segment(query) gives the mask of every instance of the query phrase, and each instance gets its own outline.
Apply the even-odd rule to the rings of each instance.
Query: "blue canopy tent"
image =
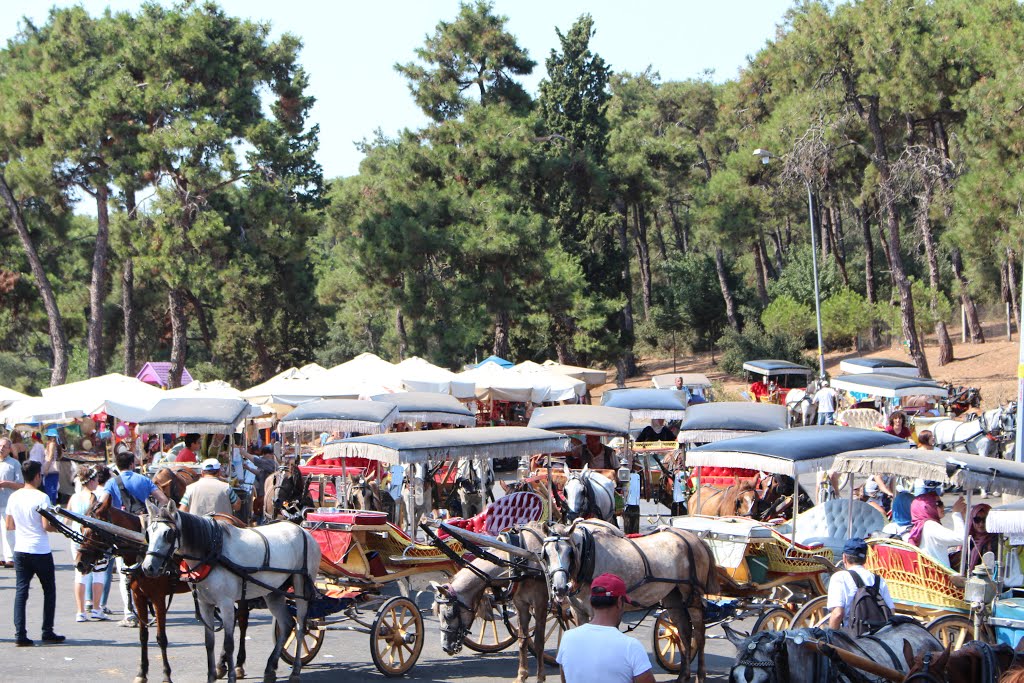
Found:
[[[491,355],[475,365],[474,367],[480,367],[488,363],[494,363],[505,369],[510,369],[515,366],[512,362],[494,355]]]

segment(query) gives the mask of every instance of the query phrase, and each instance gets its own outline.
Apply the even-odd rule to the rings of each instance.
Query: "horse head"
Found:
[[[557,527],[543,540],[542,555],[544,569],[552,596],[559,601],[563,600],[569,595],[570,583],[575,576],[574,567],[575,551],[573,537],[576,531],[574,524],[567,529]]]
[[[730,670],[729,679],[730,683],[776,683],[789,680],[786,652],[786,643],[787,631],[763,631],[744,639],[726,626],[727,637],[737,647],[737,657]]]
[[[148,546],[141,568],[145,576],[152,578],[159,576],[170,563],[180,540],[178,507],[173,501],[169,501],[163,508],[146,501],[150,520],[147,528]]]
[[[566,507],[566,516],[569,521],[585,516],[590,512],[589,508],[588,487],[585,478],[589,472],[589,468],[584,468],[583,472],[570,472],[566,466],[567,478],[563,488]]]
[[[440,585],[432,581],[431,585],[435,591],[435,599],[433,605],[433,610],[438,619],[441,633],[442,649],[447,655],[455,655],[462,649],[464,638],[469,634],[475,615],[474,610],[460,600],[454,588],[449,584]]]
[[[82,526],[81,532],[83,540],[78,546],[78,551],[75,558],[75,569],[82,575],[93,572],[93,567],[112,549],[109,544],[100,540],[91,528]],[[112,499],[109,495],[104,498],[93,503],[88,512],[88,516],[105,521],[110,521],[110,511]]]
[[[912,681],[916,683],[943,683],[948,680],[955,681],[969,681],[973,680],[968,674],[967,678],[948,676],[953,673],[947,670],[947,666],[950,662],[951,650],[949,644],[941,653],[927,652],[916,654],[912,646],[904,639],[903,647],[905,660],[911,663],[904,682]],[[966,663],[965,657],[962,663]]]

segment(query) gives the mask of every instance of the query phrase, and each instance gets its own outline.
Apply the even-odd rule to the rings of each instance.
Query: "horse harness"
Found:
[[[964,647],[980,652],[980,668],[979,675],[974,679],[980,683],[995,683],[999,680],[1001,669],[993,646],[983,641],[973,641]],[[942,671],[932,669],[933,662],[932,658],[936,653],[929,652],[924,656],[921,670],[913,673],[905,679],[904,683],[910,682],[933,683],[945,683],[946,678]]]
[[[779,683],[790,680],[787,659],[782,656],[784,651],[780,646],[788,638],[794,638],[784,632],[765,631],[752,637],[747,643],[746,648],[741,651],[736,665],[764,669],[768,674],[770,683]],[[853,683],[870,683],[871,679],[859,670],[840,659],[833,649],[819,647],[814,662],[813,681],[834,681],[843,676]],[[847,642],[842,643],[845,650],[856,651],[865,656],[869,656],[856,641],[840,631],[834,631],[816,627],[808,629],[809,635],[821,645],[838,647],[833,641],[837,635],[842,636]],[[895,652],[882,640],[872,635],[860,636],[874,641],[887,653],[895,670],[901,670],[901,663]],[[752,658],[761,642],[767,638],[774,646],[765,660]],[[941,683],[941,679],[936,679],[933,674],[921,678],[934,683]],[[921,674],[914,674],[903,682],[910,681]],[[926,668],[930,661],[931,653],[926,656]],[[823,661],[825,668],[818,668]],[[747,680],[753,680],[748,672]]]

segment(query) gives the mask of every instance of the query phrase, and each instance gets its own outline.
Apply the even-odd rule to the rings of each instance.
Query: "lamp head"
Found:
[[[761,148],[757,148],[753,153],[754,156],[760,157],[762,164],[767,165],[772,157],[771,153],[766,150]]]

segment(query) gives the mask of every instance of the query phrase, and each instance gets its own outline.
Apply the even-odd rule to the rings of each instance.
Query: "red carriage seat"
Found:
[[[474,517],[466,519],[458,518],[447,520],[447,524],[478,533],[494,536],[516,525],[540,520],[544,512],[543,499],[536,493],[529,490],[507,494],[490,505],[482,512]]]
[[[758,471],[749,469],[724,467],[696,467],[691,474],[691,486],[696,487],[699,473],[701,485],[723,487],[740,484],[748,481],[753,485],[757,484]]]

